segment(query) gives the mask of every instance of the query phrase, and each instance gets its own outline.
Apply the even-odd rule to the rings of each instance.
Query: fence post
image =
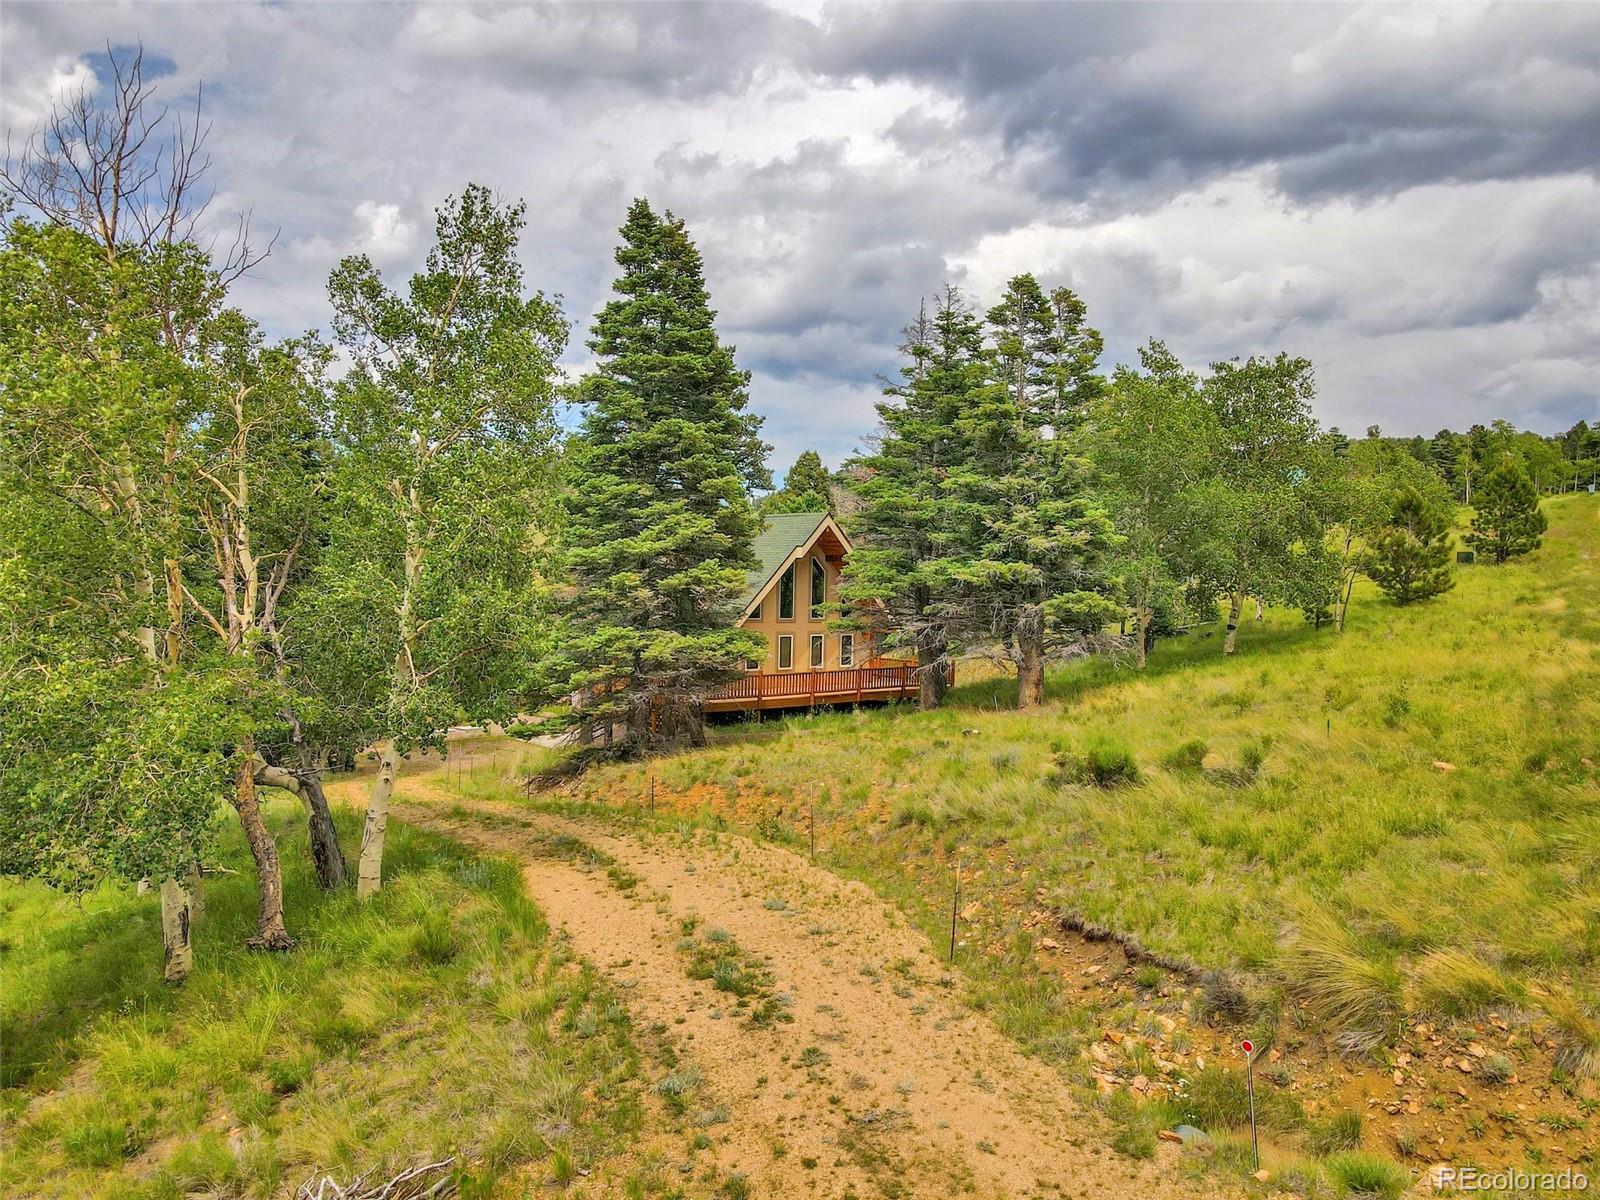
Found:
[[[951,917],[949,951],[949,962],[953,965],[956,947],[957,929],[961,892],[961,861],[959,856],[956,861]]]

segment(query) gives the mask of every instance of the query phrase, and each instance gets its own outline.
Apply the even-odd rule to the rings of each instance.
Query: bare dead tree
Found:
[[[58,103],[15,153],[8,130],[4,162],[0,162],[0,183],[44,221],[81,232],[97,241],[110,260],[130,250],[147,252],[159,246],[196,241],[215,192],[204,183],[212,163],[205,149],[211,125],[203,120],[203,90],[197,90],[193,112],[187,116],[153,102],[157,87],[143,76],[143,46],[122,55],[107,45],[112,76],[103,99],[86,88]],[[270,255],[276,232],[263,249],[252,241],[250,212],[240,213],[230,247],[218,256],[215,238],[205,248],[226,287]]]

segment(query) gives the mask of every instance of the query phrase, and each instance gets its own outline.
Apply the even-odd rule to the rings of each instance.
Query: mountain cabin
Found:
[[[758,566],[748,574],[748,588],[742,599],[740,627],[760,633],[767,644],[765,658],[748,663],[748,675],[711,693],[705,706],[709,713],[748,712],[903,699],[917,694],[916,666],[913,660],[875,658],[872,629],[831,630],[824,606],[837,601],[840,572],[852,546],[834,518],[827,512],[771,515],[753,544]]]

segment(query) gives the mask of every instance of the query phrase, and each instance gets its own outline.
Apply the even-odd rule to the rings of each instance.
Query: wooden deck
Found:
[[[750,674],[713,692],[707,699],[705,708],[708,713],[757,712],[775,709],[900,700],[915,696],[918,689],[916,664],[910,661],[875,660],[860,667],[834,670]],[[953,681],[953,670],[947,670],[947,675]]]

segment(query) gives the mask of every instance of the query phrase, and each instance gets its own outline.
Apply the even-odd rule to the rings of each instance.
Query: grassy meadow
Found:
[[[226,825],[217,860],[236,873],[207,879],[193,974],[181,990],[161,984],[158,899],[108,885],[78,902],[34,884],[0,879],[0,1039],[4,1048],[0,1117],[6,1151],[0,1192],[9,1197],[100,1197],[269,1196],[289,1193],[316,1169],[345,1182],[359,1170],[381,1177],[436,1156],[458,1155],[460,1195],[488,1196],[496,1180],[569,1181],[583,1165],[624,1145],[640,1124],[638,1060],[625,1012],[588,967],[570,958],[523,892],[517,869],[398,824],[391,824],[385,888],[371,904],[319,892],[311,875],[299,807],[281,801],[268,809],[284,858],[287,908],[299,945],[287,955],[257,955],[241,948],[255,921],[253,873],[234,822]],[[355,845],[356,829],[344,824],[345,846]]]
[[[1282,996],[1294,996],[1354,1045],[1381,1044],[1403,1014],[1469,1015],[1492,1006],[1529,1006],[1559,1021],[1570,1067],[1600,1070],[1600,1023],[1594,1009],[1600,948],[1600,547],[1600,503],[1585,495],[1549,501],[1550,530],[1540,551],[1504,566],[1465,566],[1455,590],[1433,601],[1398,608],[1363,581],[1342,635],[1283,610],[1245,624],[1235,658],[1220,655],[1220,628],[1161,643],[1143,675],[1129,665],[1096,660],[1053,670],[1042,710],[1009,712],[1011,681],[968,667],[948,709],[828,713],[724,728],[703,751],[592,770],[568,788],[564,802],[608,808],[643,806],[653,774],[658,811],[742,827],[804,846],[811,812],[826,861],[867,878],[937,931],[948,919],[951,867],[963,859],[969,897],[1002,893],[1133,936],[1147,949],[1206,968],[1227,968]]]

